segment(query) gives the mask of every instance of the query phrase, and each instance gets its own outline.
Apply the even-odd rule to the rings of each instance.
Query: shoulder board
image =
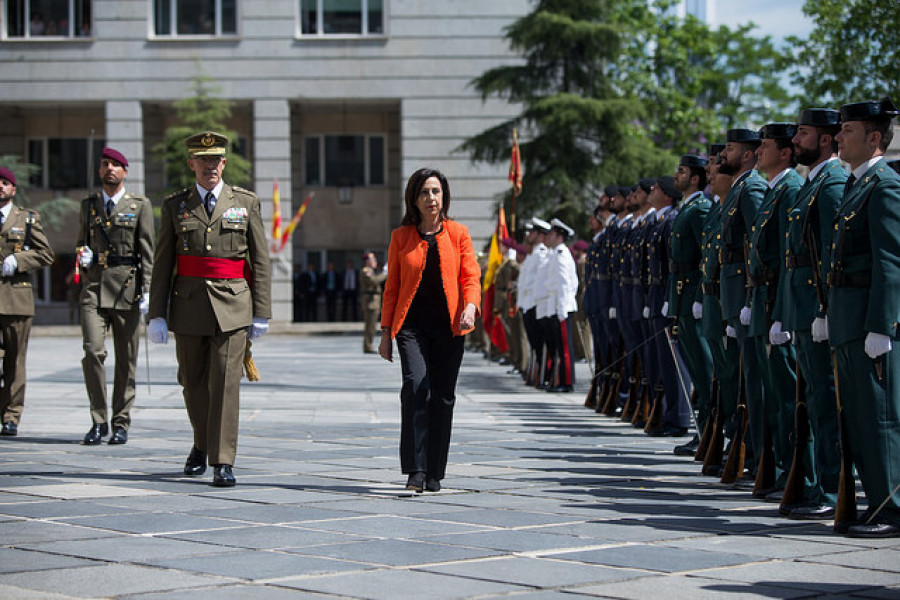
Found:
[[[190,195],[191,188],[187,187],[182,189],[171,194],[163,200],[166,201],[179,197],[183,195]]]
[[[123,197],[124,200],[126,198],[130,200],[145,201],[147,200],[146,196],[141,195],[137,194],[126,193]]]
[[[33,210],[27,210],[26,221],[26,223],[33,224],[36,220],[38,216],[37,212]]]
[[[237,186],[232,186],[232,188],[233,192],[248,195],[256,198],[256,194],[253,192],[244,188]]]
[[[87,203],[91,202],[95,200],[99,200],[102,196],[98,193],[94,193],[89,195],[82,200],[82,203]]]

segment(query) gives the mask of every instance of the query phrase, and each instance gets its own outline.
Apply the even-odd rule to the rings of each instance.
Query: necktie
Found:
[[[855,175],[851,174],[849,178],[847,180],[845,185],[844,194],[845,195],[848,193],[857,179]]]
[[[2,227],[5,222],[5,215],[1,210],[0,212],[0,227]]]
[[[215,207],[216,199],[213,193],[211,191],[206,193],[205,200],[205,205],[208,216],[212,217],[211,216]]]
[[[114,209],[115,205],[111,198],[106,203],[106,213],[108,218],[112,213]]]

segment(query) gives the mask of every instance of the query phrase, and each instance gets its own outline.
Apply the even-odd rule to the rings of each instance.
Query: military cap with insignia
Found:
[[[840,111],[829,108],[809,108],[801,111],[798,120],[798,126],[803,125],[819,127],[837,127],[840,123]]]
[[[538,232],[543,233],[548,233],[551,229],[551,225],[545,221],[536,217],[532,217],[532,222],[534,227]]]
[[[533,222],[530,220],[525,220],[524,224],[523,226],[526,233],[532,231],[534,228]]]
[[[620,195],[626,198],[632,191],[632,190],[631,186],[618,186],[617,196],[618,195]]]
[[[670,176],[663,176],[658,179],[657,184],[661,190],[665,193],[665,195],[678,201],[682,198],[682,194],[676,187],[674,177]]]
[[[841,122],[858,121],[889,120],[898,115],[898,110],[889,97],[885,96],[880,101],[867,101],[848,104],[841,106],[840,111],[840,116]]]
[[[649,194],[652,188],[658,181],[654,178],[643,178],[639,181],[638,185],[644,192]]]
[[[708,156],[715,156],[720,154],[724,150],[726,143],[714,143],[709,145],[708,152]]]
[[[776,122],[765,125],[759,130],[759,135],[761,139],[791,140],[796,135],[797,129],[797,125],[793,123]]]
[[[185,140],[190,156],[220,156],[225,155],[229,141],[227,137],[221,134],[210,131],[204,131],[189,137]]]
[[[691,154],[683,155],[680,160],[679,166],[683,166],[697,168],[703,168],[707,166],[708,160],[699,156]]]
[[[607,185],[604,189],[604,194],[610,197],[612,197],[616,195],[618,191],[618,186],[612,185]]]
[[[754,130],[739,128],[729,129],[726,134],[726,142],[750,144],[758,144],[760,140],[759,132]]]
[[[0,167],[0,178],[4,179],[14,186],[17,186],[17,180],[14,173],[9,169],[5,167]]]
[[[129,165],[127,158],[119,151],[109,147],[104,147],[101,152],[101,158],[109,159],[120,163],[123,167],[127,169]]]
[[[574,235],[574,230],[559,219],[557,218],[553,218],[550,223],[551,228],[556,231],[565,237],[570,237]]]

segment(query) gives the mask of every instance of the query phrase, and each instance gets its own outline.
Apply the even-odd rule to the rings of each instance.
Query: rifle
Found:
[[[719,408],[718,404],[720,399],[718,378],[714,374],[711,383],[711,391],[710,398],[711,402],[710,409],[702,431],[700,435],[698,447],[693,460],[705,463],[708,451],[714,439],[716,439],[715,433],[717,425],[719,434],[718,438],[721,445],[723,440],[722,429],[718,416],[719,412]],[[720,464],[722,448],[719,448],[720,458],[716,464]]]
[[[734,483],[743,472],[746,455],[746,448],[745,439],[749,424],[749,420],[745,384],[743,374],[743,353],[742,351],[739,366],[739,394],[736,412],[737,428],[732,443],[732,448],[722,472],[721,483]]]
[[[795,421],[795,442],[793,458],[781,503],[782,507],[799,504],[804,501],[804,493],[806,474],[805,470],[806,450],[809,441],[810,429],[807,404],[804,396],[805,385],[798,361],[796,367],[797,380],[795,390],[796,398]]]
[[[76,252],[73,281],[76,284],[80,283],[80,267],[79,260],[84,247],[89,247],[90,227],[90,217],[85,213],[85,219],[83,245],[75,248]],[[92,162],[94,135],[94,129],[91,129],[87,152],[87,175],[88,197],[91,198],[93,191],[93,166]]]
[[[836,399],[838,409],[841,456],[841,469],[839,479],[838,495],[836,505],[834,526],[836,531],[847,525],[857,521],[857,501],[855,481],[853,475],[853,463],[851,449],[847,429],[846,418],[842,406],[835,352],[832,349],[832,365],[834,378]]]

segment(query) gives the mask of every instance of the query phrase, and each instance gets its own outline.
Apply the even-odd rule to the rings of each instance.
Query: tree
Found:
[[[628,34],[615,68],[617,82],[626,93],[642,99],[647,112],[646,126],[655,143],[679,155],[690,152],[704,152],[707,144],[722,139],[725,130],[737,127],[756,127],[794,115],[789,111],[791,98],[779,81],[784,68],[782,55],[774,46],[769,36],[753,36],[754,24],[746,24],[733,29],[723,25],[714,30],[691,15],[680,19],[669,10],[675,2],[671,0],[624,0],[618,3],[615,19]]]
[[[164,142],[154,146],[152,151],[156,157],[164,162],[167,179],[173,191],[195,184],[195,176],[186,166],[188,155],[184,139],[200,131],[211,130],[222,134],[229,138],[228,161],[225,175],[230,183],[236,185],[245,185],[250,179],[251,166],[249,161],[234,151],[236,147],[237,134],[224,124],[231,116],[231,101],[214,97],[222,90],[211,85],[211,78],[199,74],[192,83],[193,94],[173,102],[180,125],[167,128]]]
[[[676,163],[674,156],[654,146],[641,123],[645,113],[643,106],[617,91],[611,76],[622,42],[621,32],[611,21],[615,0],[540,0],[534,11],[507,27],[504,33],[511,49],[523,55],[523,62],[490,69],[470,83],[485,98],[497,96],[523,108],[519,115],[466,140],[458,149],[468,152],[472,160],[498,164],[509,161],[513,128],[518,128],[526,140],[520,147],[524,174],[522,192],[517,198],[519,212],[526,215],[552,213],[571,223],[582,224],[586,207],[596,204],[596,195],[592,190],[609,183],[632,183],[642,176],[670,171]]]
[[[805,90],[805,106],[839,106],[846,103],[878,99],[887,93],[896,101],[900,100],[900,11],[895,0],[806,0],[803,7],[804,14],[812,18],[815,26],[807,40],[792,36],[787,38],[792,50],[791,81]]]
[[[17,155],[2,155],[0,159],[0,165],[11,170],[16,178],[17,182],[14,202],[21,207],[26,208],[32,207],[33,203],[28,194],[31,177],[40,172],[40,167],[33,164],[22,162],[21,157]],[[66,197],[55,197],[35,207],[39,209],[41,220],[47,230],[57,230],[63,225],[67,215],[79,209],[79,202]]]

